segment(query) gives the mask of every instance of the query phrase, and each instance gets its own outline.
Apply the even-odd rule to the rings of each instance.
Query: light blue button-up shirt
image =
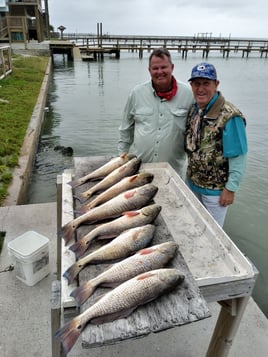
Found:
[[[184,137],[185,125],[189,109],[194,101],[191,88],[188,84],[177,81],[178,89],[176,95],[169,101],[158,97],[150,81],[135,86],[130,93],[125,107],[124,114],[119,130],[120,136],[118,146],[119,154],[126,152],[131,152],[141,158],[143,162],[169,162],[180,175],[182,172],[186,157],[184,149]]]

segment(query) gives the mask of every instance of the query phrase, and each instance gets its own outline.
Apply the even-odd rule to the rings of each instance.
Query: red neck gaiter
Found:
[[[158,97],[163,98],[167,100],[168,101],[170,100],[176,95],[178,87],[177,84],[176,80],[172,75],[172,89],[170,91],[164,92],[156,91]]]

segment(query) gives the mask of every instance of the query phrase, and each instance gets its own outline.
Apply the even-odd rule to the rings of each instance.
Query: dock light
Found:
[[[63,31],[67,28],[62,25],[58,27],[58,29],[60,32],[61,33],[60,38],[63,39]]]

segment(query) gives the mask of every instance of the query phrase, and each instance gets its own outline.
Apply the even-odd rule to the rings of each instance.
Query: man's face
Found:
[[[167,56],[159,57],[154,55],[151,59],[149,66],[149,70],[155,89],[161,91],[166,91],[171,89],[172,79],[172,74],[174,66],[169,60]]]
[[[198,105],[201,109],[204,109],[216,92],[219,84],[219,80],[211,80],[203,78],[196,78],[191,81],[191,85],[193,94],[196,101]]]

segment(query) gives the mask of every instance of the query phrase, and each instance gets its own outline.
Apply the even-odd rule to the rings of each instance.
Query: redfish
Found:
[[[117,157],[115,157],[111,159],[105,164],[95,170],[80,178],[69,182],[68,184],[70,185],[74,188],[78,186],[83,184],[88,181],[92,181],[104,178],[106,176],[116,169],[135,157],[137,156],[132,154],[127,153],[123,153],[123,154]]]
[[[85,302],[93,293],[98,286],[114,288],[125,281],[130,279],[137,275],[147,271],[162,268],[175,256],[179,245],[173,241],[166,242],[142,249],[135,254],[119,262],[114,264],[108,269],[96,277],[88,281],[74,290],[70,295],[75,298],[79,306]]]
[[[89,189],[75,196],[80,202],[84,202],[88,199],[94,194],[98,192],[102,191],[110,187],[121,180],[123,178],[134,174],[137,173],[140,167],[141,163],[141,159],[137,158],[133,158],[118,168],[114,170],[103,179],[99,182]]]
[[[150,224],[145,226],[137,227],[125,231],[109,243],[96,250],[80,259],[73,264],[67,269],[63,275],[68,281],[69,284],[73,282],[76,277],[79,273],[86,265],[91,264],[105,263],[112,260],[116,260],[124,258],[147,246],[150,242],[152,240],[155,229],[155,226]]]
[[[79,209],[79,212],[84,213],[90,209],[95,207],[111,199],[121,193],[130,189],[145,185],[145,184],[150,183],[153,181],[154,175],[150,173],[146,172],[142,172],[137,174],[136,174],[122,178],[121,180],[110,187],[103,192],[98,195],[98,196],[88,203],[83,206]]]
[[[140,209],[131,211],[124,212],[122,216],[109,222],[100,225],[95,228],[78,241],[69,247],[69,249],[75,252],[77,257],[82,256],[89,246],[94,239],[109,239],[113,238],[117,236],[124,231],[128,229],[152,223],[154,221],[161,211],[161,206],[157,204],[151,204]]]
[[[82,313],[67,323],[55,333],[56,338],[61,341],[65,353],[68,353],[71,349],[88,323],[95,324],[99,324],[113,321],[117,319],[124,318],[128,316],[140,306],[148,303],[154,300],[160,296],[170,291],[180,284],[184,279],[184,275],[177,269],[162,268],[143,273],[121,284],[117,287],[106,294],[99,300]]]
[[[63,226],[61,232],[60,232],[65,240],[66,243],[68,243],[72,236],[74,232],[81,224],[86,223],[92,223],[118,217],[123,213],[130,210],[138,209],[149,203],[158,191],[158,187],[150,183],[134,189],[126,191],[99,206],[92,209],[78,217],[72,220]]]

